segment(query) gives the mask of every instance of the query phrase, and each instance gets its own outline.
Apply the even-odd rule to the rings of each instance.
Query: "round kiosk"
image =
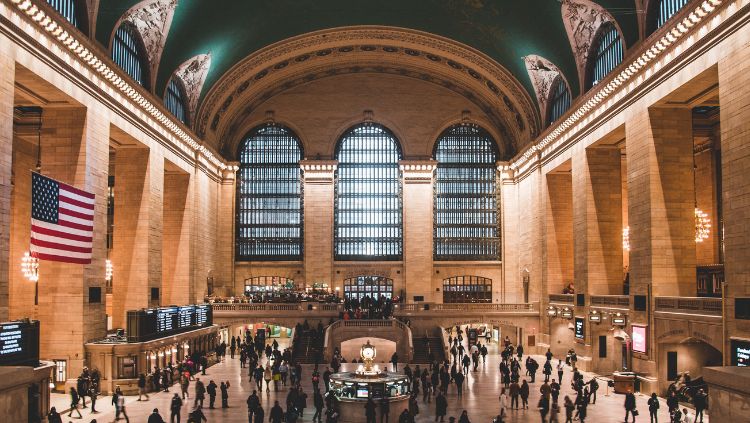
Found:
[[[364,363],[355,372],[341,372],[331,375],[331,388],[339,403],[340,423],[359,423],[365,420],[365,405],[371,396],[376,404],[377,419],[380,419],[380,408],[383,398],[387,399],[390,405],[389,409],[391,415],[398,416],[408,405],[410,394],[410,386],[408,378],[403,374],[381,370],[377,365],[373,366],[373,360],[376,355],[376,350],[369,341],[361,348],[360,355]]]

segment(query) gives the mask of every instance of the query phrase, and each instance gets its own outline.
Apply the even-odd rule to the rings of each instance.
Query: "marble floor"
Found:
[[[461,400],[456,398],[454,384],[448,389],[449,416],[459,416],[462,410],[466,409],[472,423],[489,423],[498,412],[498,399],[500,388],[500,380],[498,368],[499,360],[496,347],[492,346],[486,364],[468,375],[464,396]],[[255,386],[248,378],[246,369],[240,369],[239,359],[229,359],[208,369],[206,376],[199,376],[205,383],[212,379],[217,383],[228,380],[231,384],[228,409],[205,409],[209,422],[247,422],[246,406],[245,401]],[[597,423],[624,422],[624,396],[607,392],[606,384],[601,382],[597,402],[589,406],[587,421]],[[170,393],[152,393],[148,401],[137,402],[137,397],[128,397],[126,409],[131,422],[145,423],[154,408],[158,408],[162,416],[167,422],[169,417],[169,406],[172,395],[180,389],[172,388]],[[94,418],[98,423],[114,421],[114,412],[111,405],[111,397],[101,397],[96,407],[100,412],[92,415],[89,408],[82,410],[83,419],[67,418],[66,412],[63,422],[82,421],[88,423]],[[540,396],[538,388],[541,384],[539,376],[536,383],[531,385],[530,410],[510,410],[507,422],[540,422],[540,416],[534,407]],[[312,366],[304,366],[303,389],[309,394],[309,407],[300,422],[312,422],[312,385],[310,378]],[[268,417],[268,411],[278,399],[283,406],[287,391],[282,390],[278,392],[262,393],[262,404]],[[422,402],[420,397],[420,413],[417,418],[418,423],[434,422],[434,405]],[[637,407],[640,413],[639,422],[649,422],[646,396],[637,395]],[[569,367],[565,372],[560,399],[569,394],[574,398],[570,388],[571,373]],[[68,397],[61,394],[53,394],[53,404],[64,410],[68,408]],[[669,422],[666,404],[661,400],[659,422]],[[186,400],[182,413],[182,422],[185,422],[193,404],[192,400]],[[390,422],[396,422],[399,410],[392,410]],[[351,370],[356,364],[345,364],[344,370]],[[585,373],[585,381],[594,375]],[[190,393],[192,397],[194,384],[190,384]],[[544,357],[537,357],[537,361],[543,363]],[[559,421],[564,421],[564,415]],[[705,417],[704,422],[710,421]]]

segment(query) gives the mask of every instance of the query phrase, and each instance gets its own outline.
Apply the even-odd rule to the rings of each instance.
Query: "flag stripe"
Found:
[[[40,232],[35,232],[33,239],[35,239],[43,241],[59,243],[62,240],[59,237],[51,235],[44,234]],[[94,242],[90,241],[79,241],[66,238],[65,237],[64,242],[70,245],[78,247],[92,248]]]
[[[60,191],[67,191],[75,195],[80,196],[83,201],[91,202],[95,199],[95,195],[63,183],[58,182],[60,187]]]
[[[85,224],[91,222],[91,216],[80,212],[61,207],[59,211],[60,214],[62,214],[75,218],[82,220],[81,222],[76,222],[78,223]]]
[[[52,249],[68,251],[82,253],[91,253],[92,249],[91,247],[84,247],[74,246],[67,244],[63,244],[55,242],[44,241],[40,239],[32,238],[30,242],[33,245],[40,247]]]
[[[69,233],[59,231],[35,224],[32,224],[32,237],[35,232],[57,237],[70,239],[83,242],[92,242],[94,237],[90,236],[85,236]],[[45,224],[42,221],[41,224]]]
[[[32,244],[30,249],[38,254],[60,255],[63,254],[72,258],[85,259],[91,259],[91,252],[86,253],[74,252],[70,251],[67,249],[63,250],[54,248],[50,248],[37,246]]]
[[[89,258],[73,258],[66,255],[62,255],[41,253],[36,253],[33,255],[41,260],[45,260],[61,262],[77,264],[91,264],[91,259],[89,254]]]
[[[69,207],[76,207],[72,210],[80,209],[79,211],[82,213],[94,214],[94,203],[85,203],[72,198],[65,196],[61,191],[60,196],[60,203],[65,204]]]
[[[88,225],[83,225],[73,222],[66,220],[62,215],[59,221],[57,225],[65,228],[60,228],[66,231],[71,230],[85,231],[87,234],[91,234],[93,230],[93,227]]]

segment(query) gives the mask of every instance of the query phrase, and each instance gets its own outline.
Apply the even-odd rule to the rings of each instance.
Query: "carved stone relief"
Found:
[[[591,47],[598,30],[602,24],[609,22],[614,23],[613,17],[601,6],[589,0],[562,0],[562,15],[567,34],[576,60],[579,73],[581,75],[585,74],[585,69]]]
[[[182,81],[187,97],[190,116],[194,116],[203,86],[211,64],[211,57],[210,53],[195,56],[181,64],[176,70],[174,75]]]
[[[177,0],[144,0],[130,9],[123,15],[122,20],[133,24],[141,35],[148,57],[152,69],[156,68],[162,53],[175,9],[177,5]]]
[[[524,58],[525,64],[530,78],[536,94],[542,117],[546,121],[546,112],[550,97],[550,93],[552,85],[558,76],[562,76],[560,70],[550,61],[538,55],[529,55]]]

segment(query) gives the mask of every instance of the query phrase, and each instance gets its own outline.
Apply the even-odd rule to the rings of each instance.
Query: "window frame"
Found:
[[[650,0],[647,6],[646,34],[649,35],[656,31],[663,26],[682,11],[692,0],[684,0],[684,3],[665,19],[661,23],[660,21],[662,17],[661,13],[663,4],[667,1],[676,1],[674,0]]]
[[[553,81],[549,94],[546,118],[548,127],[563,116],[570,108],[572,104],[572,94],[565,78],[560,73]],[[564,100],[566,96],[567,93],[567,105],[556,117],[554,114],[558,101]],[[564,87],[564,91],[559,91],[558,87]]]
[[[499,157],[499,149],[497,143],[490,133],[481,126],[474,123],[463,122],[449,126],[438,136],[433,148],[433,157],[437,162],[433,190],[433,261],[500,261],[502,252],[502,240],[499,189],[497,171],[497,161]],[[489,145],[494,156],[492,163],[449,162],[441,161],[439,156],[442,142],[447,142],[449,136],[457,137],[464,134],[453,134],[457,129],[472,127],[477,133],[468,136],[483,138]],[[469,224],[458,221],[439,223],[442,218],[451,216],[451,206],[443,207],[439,204],[453,200],[453,208],[461,206],[461,202],[471,198],[487,199],[494,203],[494,222],[483,222]],[[464,181],[459,188],[464,188],[459,192],[441,192],[444,183],[442,179],[443,169],[459,169],[453,177],[463,169],[465,174],[472,174],[471,182],[479,184],[492,183],[492,193],[483,192],[481,186],[472,189],[468,181]],[[462,236],[458,234],[441,236],[440,232],[446,232],[452,227],[475,229],[481,232],[487,229],[495,230],[496,236]],[[471,207],[459,209],[462,218],[468,213],[481,220],[483,214],[487,213],[488,209],[480,207],[474,203]],[[450,249],[450,240],[459,241],[463,239],[467,247],[477,249],[473,251],[467,250],[460,253],[441,252],[441,250]],[[492,175],[486,179],[476,180],[484,172]],[[474,156],[481,153],[473,150],[462,154]],[[459,219],[458,213],[453,212],[453,219]],[[476,250],[489,249],[486,253]]]
[[[367,121],[350,127],[338,139],[335,151],[335,157],[338,163],[335,173],[334,192],[334,261],[403,261],[403,182],[399,162],[403,157],[400,141],[390,129],[381,124]],[[380,137],[390,139],[395,150],[386,148],[378,150],[381,154],[396,154],[396,163],[376,162],[365,163],[356,161],[349,162],[342,160],[342,156],[347,153],[345,143],[357,143],[355,132],[365,127],[375,127],[381,131]],[[371,177],[382,191],[369,196],[343,192],[343,174],[348,173],[345,169],[368,169],[395,169],[395,180],[389,177]],[[373,224],[345,222],[342,213],[348,217],[356,216],[357,211],[374,213],[376,209],[364,207],[357,208],[355,199],[376,200],[395,200],[395,206],[382,209],[386,213],[396,213],[397,223],[385,223]],[[370,254],[352,251],[347,251],[347,243],[354,251],[357,242],[361,243],[369,237],[382,250],[387,243],[396,243],[396,253]],[[368,237],[363,234],[356,236],[341,236],[340,230],[349,228],[352,233],[359,229],[361,233],[374,228],[378,235]],[[398,191],[396,195],[382,192],[386,185],[395,182]],[[356,175],[351,175],[354,181],[361,184],[364,177],[361,171]],[[350,207],[343,209],[340,205],[341,201],[351,203]],[[396,231],[394,236],[383,235],[389,229]],[[349,153],[362,155],[362,150],[353,149]]]
[[[343,282],[343,298],[351,299],[356,297],[360,301],[366,296],[372,298],[379,299],[382,294],[387,298],[392,299],[394,295],[393,287],[394,283],[393,279],[385,276],[373,275],[359,275],[353,277],[345,278]],[[373,297],[374,293],[378,296]]]
[[[599,28],[590,47],[590,53],[588,56],[588,60],[585,85],[588,90],[599,84],[603,80],[623,62],[625,54],[625,46],[622,34],[616,24],[608,21],[603,23]],[[596,80],[594,78],[598,72],[597,67],[600,62],[600,58],[603,62],[602,66],[612,64],[611,68],[602,74],[600,78]],[[614,50],[616,55],[618,43],[620,57],[616,64],[613,60],[607,59],[607,54]],[[613,40],[609,41],[607,47],[602,51],[600,48],[603,42],[607,42],[606,37],[614,31],[615,37]]]
[[[87,4],[85,0],[45,0],[46,5],[71,25],[78,29],[84,34],[88,34],[89,30],[89,24]],[[72,15],[64,10],[59,9],[61,1],[72,5]]]
[[[458,275],[443,279],[443,304],[462,304],[481,303],[488,304],[493,302],[493,282],[490,278],[474,275]],[[470,288],[468,289],[459,289],[461,288]]]
[[[239,144],[237,151],[237,158],[240,163],[236,178],[235,205],[235,261],[242,262],[265,261],[302,261],[304,257],[304,186],[302,172],[299,163],[304,157],[304,149],[300,138],[290,128],[274,122],[260,125],[250,130]],[[246,219],[251,222],[253,216],[262,218],[263,212],[268,213],[268,209],[263,206],[256,208],[249,207],[246,209],[242,207],[242,200],[247,196],[251,198],[253,194],[257,194],[257,199],[296,199],[299,206],[298,212],[289,208],[285,209],[288,216],[299,214],[298,224],[264,224],[266,228],[299,228],[299,237],[267,237],[268,244],[265,248],[269,248],[274,242],[281,246],[285,241],[290,245],[297,244],[299,254],[280,253],[282,252],[261,254],[256,252],[251,254],[253,248],[247,247],[247,254],[242,251],[241,242],[252,242],[260,237],[255,237],[250,234],[245,237],[241,236],[243,228],[261,227],[260,224],[242,223],[244,210],[247,214]],[[243,151],[251,138],[261,136],[263,131],[271,128],[278,128],[283,134],[276,135],[286,143],[292,141],[296,142],[297,150],[288,154],[297,154],[298,160],[294,163],[288,161],[269,163],[243,163],[242,159]],[[276,170],[296,169],[296,182],[286,179],[287,185],[276,184],[274,192],[261,194],[251,192],[245,195],[241,191],[243,187],[243,174],[246,169],[250,169],[249,174],[254,169],[260,170],[256,173],[266,182],[275,178],[268,175]],[[290,191],[289,186],[295,183],[299,191],[295,193],[279,193],[284,190]]]
[[[163,102],[165,106],[175,118],[179,120],[185,125],[189,126],[191,121],[186,88],[184,82],[177,75],[173,75],[169,80],[165,89]],[[183,115],[182,118],[172,108],[170,104],[170,100],[173,100],[175,105],[180,107]]]
[[[147,90],[150,90],[150,64],[146,49],[141,35],[137,28],[130,22],[122,21],[113,34],[111,46],[110,57],[119,68],[132,79]],[[129,60],[131,65],[137,64],[141,73],[142,82],[126,69],[126,64],[121,63],[115,56],[115,49],[118,42],[131,54],[125,59]],[[132,39],[133,45],[127,45],[120,35],[120,29],[125,30]]]

